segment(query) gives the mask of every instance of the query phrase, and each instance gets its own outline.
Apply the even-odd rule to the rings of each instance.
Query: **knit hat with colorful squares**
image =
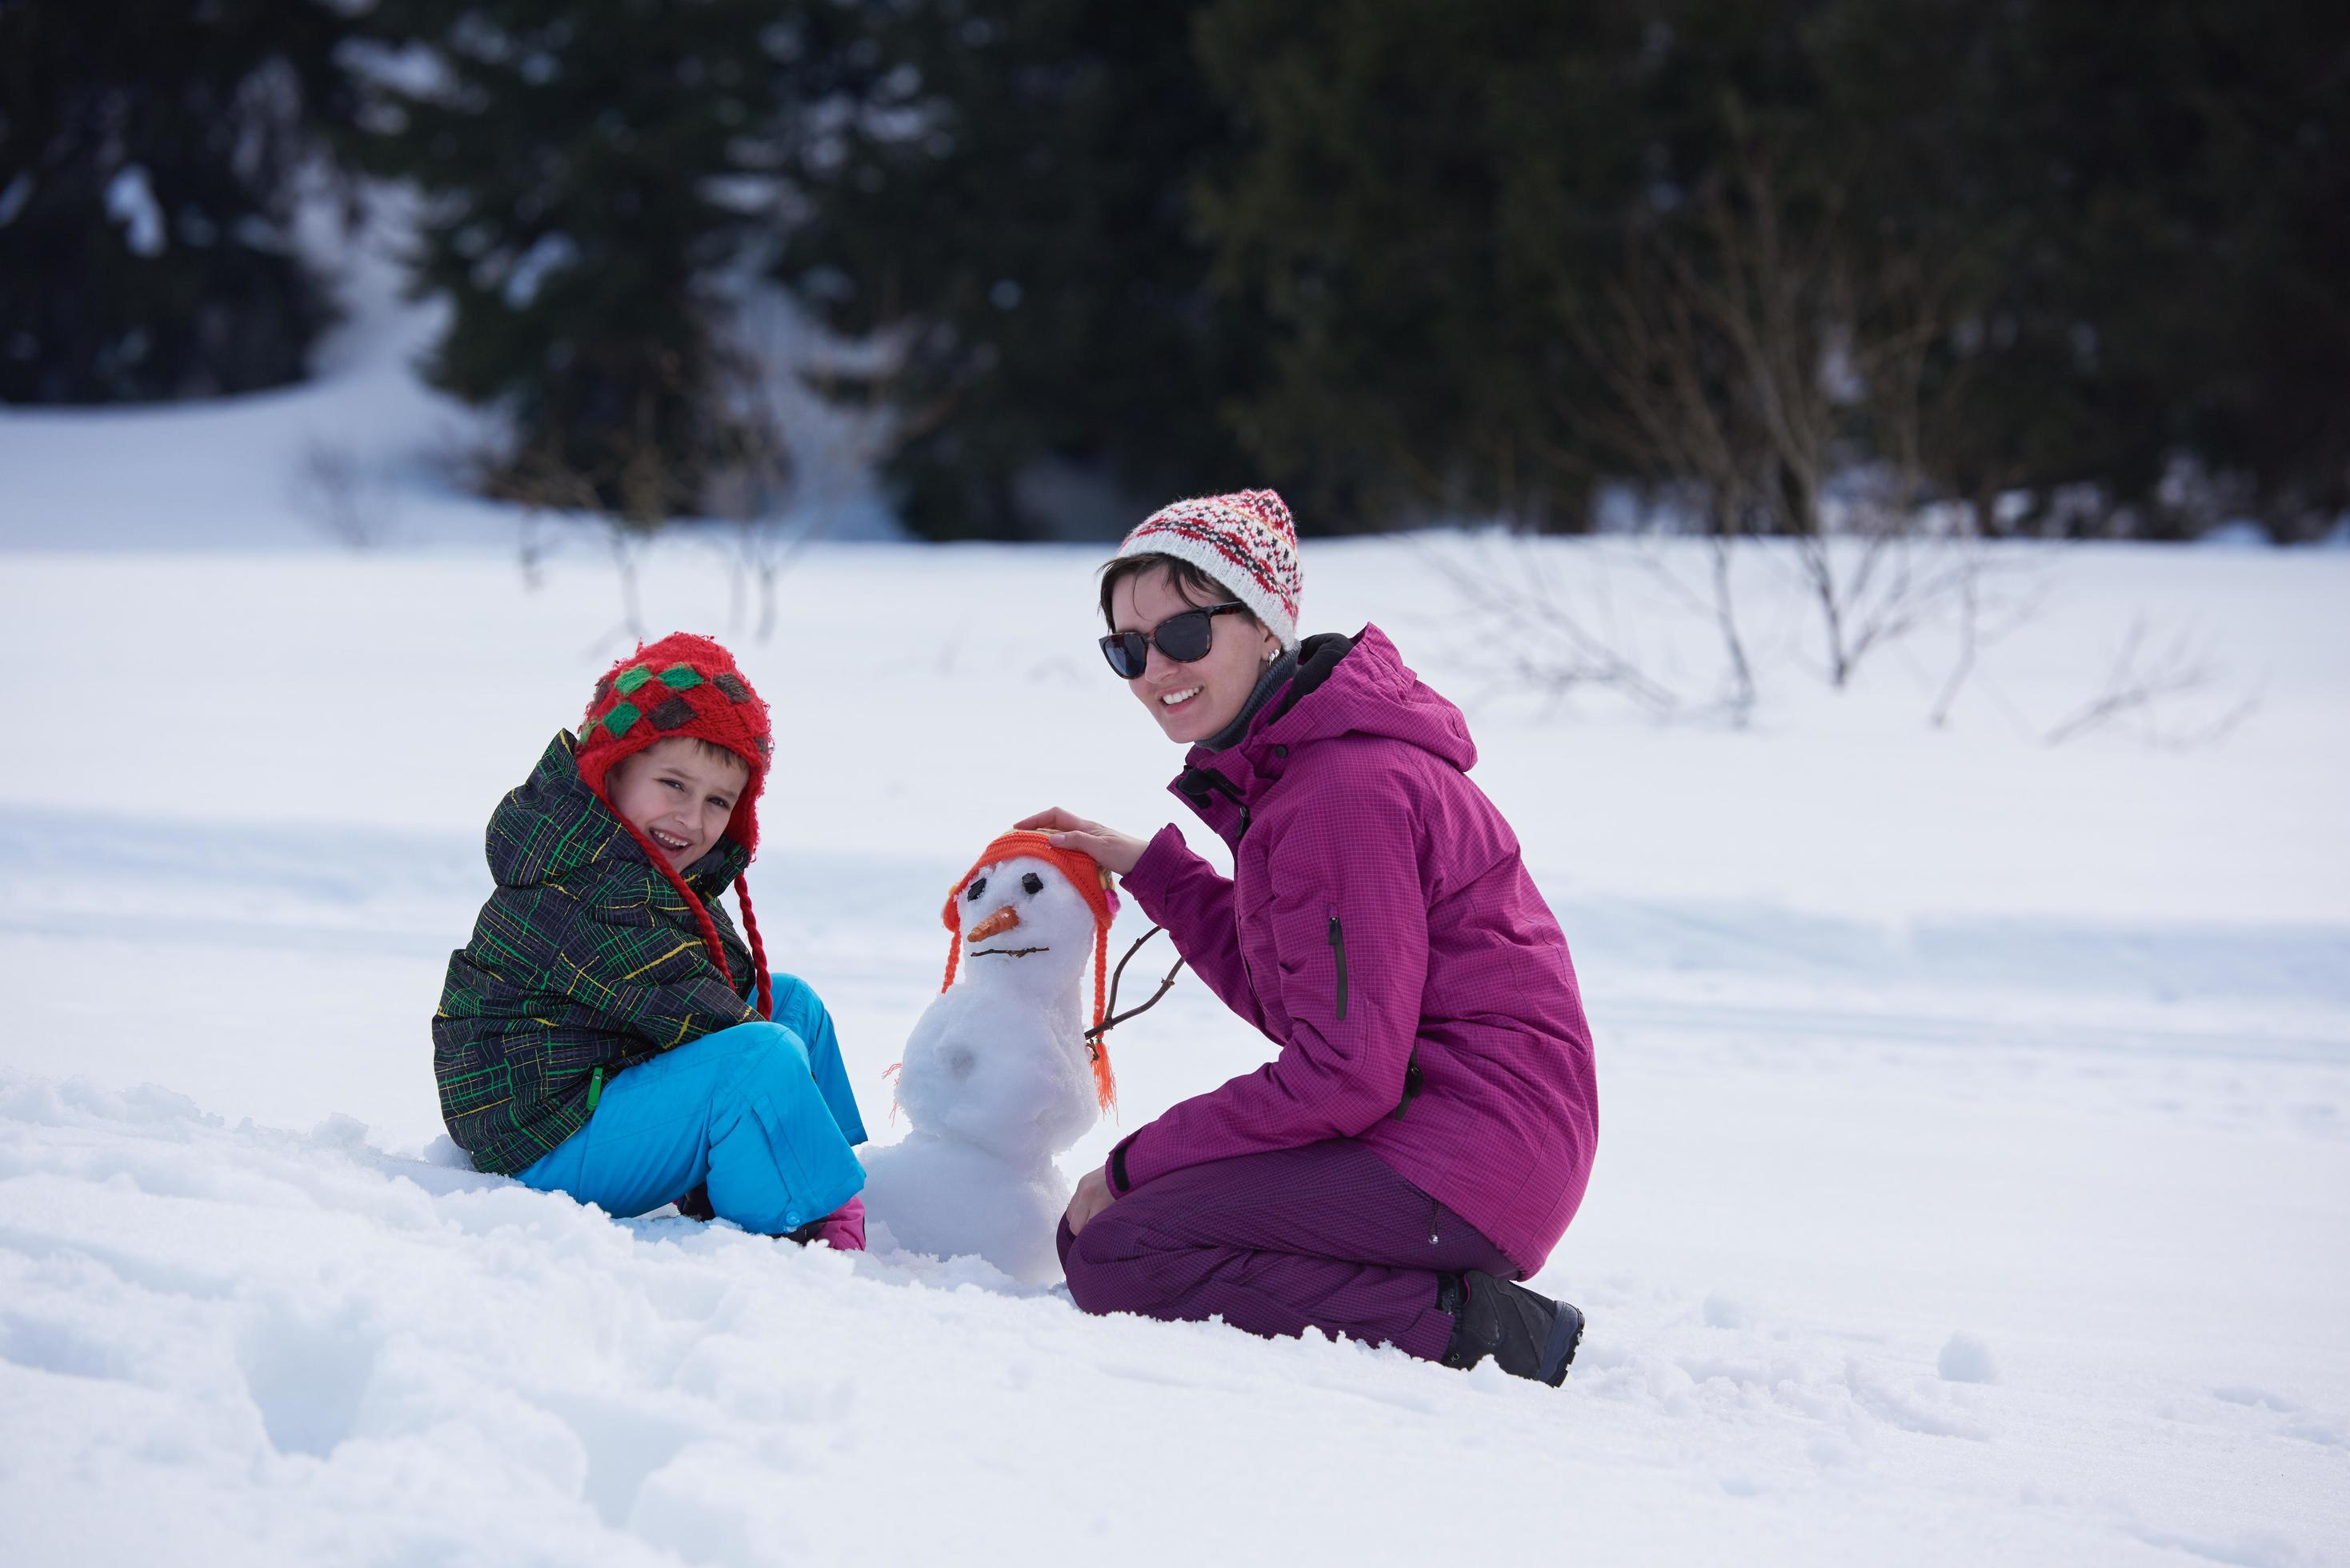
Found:
[[[731,654],[713,639],[674,632],[621,659],[598,681],[577,733],[575,759],[582,782],[610,810],[607,781],[615,764],[662,740],[685,736],[717,745],[743,761],[750,772],[723,834],[754,854],[759,842],[756,809],[775,749],[768,707],[743,678]],[[613,809],[614,815],[693,912],[706,950],[731,985],[733,979],[713,922],[702,899],[642,831]],[[734,887],[754,961],[759,1012],[772,1016],[772,984],[745,879],[739,877]]]
[[[1287,649],[1295,649],[1301,582],[1296,530],[1289,511],[1275,491],[1254,490],[1174,502],[1158,510],[1128,535],[1118,551],[1118,558],[1154,554],[1170,556],[1196,566],[1232,593]]]

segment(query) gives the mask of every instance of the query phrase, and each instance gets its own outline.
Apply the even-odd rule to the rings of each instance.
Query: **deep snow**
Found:
[[[1217,1327],[1095,1319],[976,1262],[809,1252],[667,1217],[626,1222],[461,1168],[439,1136],[425,1035],[442,967],[486,890],[481,826],[624,641],[612,572],[592,545],[561,551],[525,589],[507,516],[432,492],[413,446],[455,416],[404,378],[420,317],[364,315],[320,386],[203,410],[0,417],[0,618],[19,661],[0,758],[0,1509],[10,1563],[1442,1560],[1466,1552],[1608,1561],[2325,1563],[2350,1557],[2350,552],[2025,551],[2047,599],[1935,731],[1924,723],[1949,653],[1940,628],[1879,659],[1840,697],[1801,670],[1800,610],[1783,578],[1751,562],[1766,699],[1751,732],[1655,725],[1605,700],[1544,706],[1485,686],[1427,554],[1460,539],[1307,544],[1305,618],[1316,628],[1379,621],[1434,684],[1473,703],[1482,783],[1510,815],[1575,950],[1598,1045],[1603,1135],[1589,1199],[1542,1279],[1592,1317],[1577,1374],[1562,1393],[1336,1343],[1264,1344]],[[1139,831],[1189,816],[1161,790],[1176,762],[1089,647],[1090,552],[827,545],[795,566],[775,637],[735,648],[779,716],[783,749],[754,877],[770,952],[831,1002],[868,1126],[894,1139],[883,1073],[939,985],[941,896],[980,846],[1020,815],[1055,803]],[[2258,711],[2214,748],[2164,751],[2115,730],[2053,749],[2033,738],[2086,701],[2134,618],[2204,637],[2227,670],[2210,711],[2256,693]],[[1268,1049],[1189,981],[1115,1039],[1122,1106],[1062,1161],[1072,1175],[1153,1111],[1262,1060]],[[286,497],[316,421],[420,521],[387,552],[340,551]],[[1549,547],[1562,581],[1597,586],[1660,670],[1695,666],[1703,635],[1604,542]],[[646,563],[649,629],[730,630],[723,553],[686,538]]]

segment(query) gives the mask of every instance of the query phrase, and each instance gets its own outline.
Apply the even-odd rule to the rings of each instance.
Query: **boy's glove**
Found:
[[[843,1251],[862,1251],[866,1250],[865,1209],[860,1197],[852,1197],[832,1214],[804,1227],[802,1232],[811,1243],[821,1241]]]

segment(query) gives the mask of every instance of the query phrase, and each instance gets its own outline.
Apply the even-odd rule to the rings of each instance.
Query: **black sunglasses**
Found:
[[[1204,658],[1211,647],[1213,617],[1247,610],[1247,607],[1237,602],[1228,602],[1195,608],[1169,617],[1149,632],[1131,631],[1113,632],[1097,639],[1107,663],[1123,679],[1132,680],[1144,674],[1149,648],[1155,645],[1170,661],[1190,663]]]

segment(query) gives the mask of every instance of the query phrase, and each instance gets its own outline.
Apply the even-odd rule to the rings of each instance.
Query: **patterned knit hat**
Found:
[[[1301,577],[1295,526],[1287,507],[1274,491],[1257,490],[1174,502],[1156,512],[1127,535],[1117,554],[1119,558],[1149,554],[1169,555],[1191,564],[1230,590],[1287,649],[1296,648]]]
[[[1118,908],[1117,897],[1098,863],[1080,851],[1054,846],[1045,833],[1013,829],[993,839],[972,866],[950,888],[941,916],[951,937],[941,993],[951,987],[958,971],[962,940],[962,895],[975,876],[1004,861],[1023,857],[1037,858],[1055,867],[1086,900],[1094,916],[1095,930],[1093,1026],[1099,1027],[1105,1014],[1107,935]],[[1105,1044],[1098,1038],[1089,1043],[1098,1102],[1105,1110],[1115,1104],[1115,1080]]]
[[[768,707],[743,680],[731,654],[713,639],[675,632],[623,658],[598,681],[578,731],[575,759],[583,784],[611,810],[607,779],[615,764],[664,739],[687,736],[722,747],[743,761],[750,771],[723,835],[754,854],[758,842],[757,805],[775,749]],[[613,814],[693,912],[708,954],[732,984],[733,980],[713,922],[701,898],[645,834],[614,809]],[[760,1012],[772,1016],[772,985],[744,877],[734,885],[754,961]]]

